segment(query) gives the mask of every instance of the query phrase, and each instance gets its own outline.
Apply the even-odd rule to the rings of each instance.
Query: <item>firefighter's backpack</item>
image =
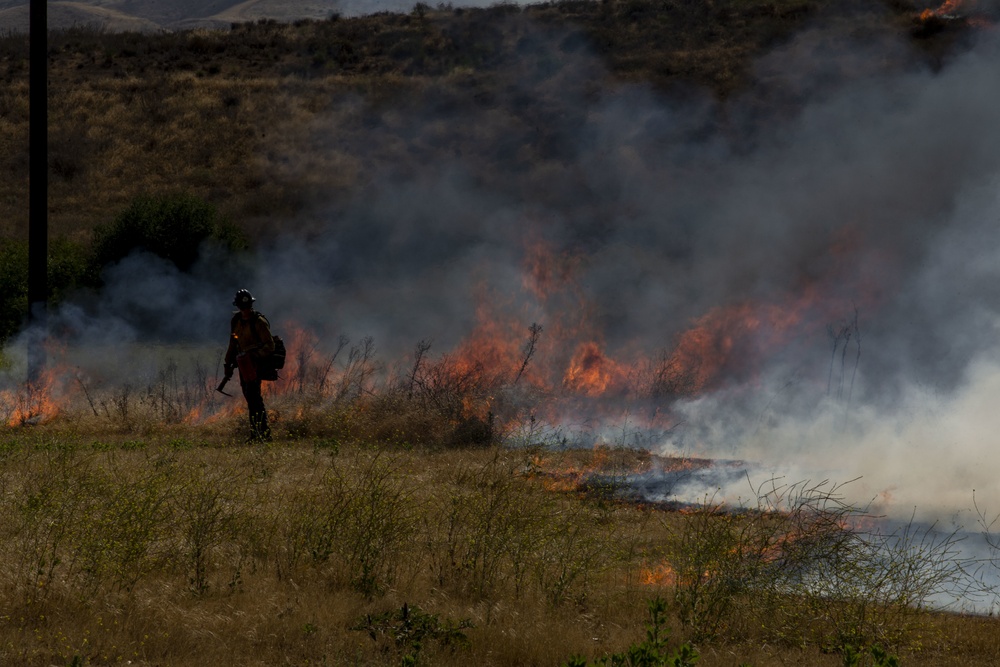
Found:
[[[280,336],[272,335],[274,343],[274,351],[270,356],[271,364],[277,371],[284,367],[286,355],[286,350],[284,342]]]

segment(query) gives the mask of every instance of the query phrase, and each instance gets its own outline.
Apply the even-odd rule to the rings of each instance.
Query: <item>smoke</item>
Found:
[[[209,255],[188,275],[149,255],[134,255],[105,271],[106,290],[68,305],[54,316],[56,330],[76,346],[150,341],[224,345],[233,291],[248,287],[276,328],[294,321],[331,346],[339,336],[370,337],[389,360],[402,360],[419,340],[429,340],[438,355],[453,349],[480,323],[484,312],[526,328],[537,321],[562,348],[544,350],[532,363],[563,368],[577,342],[598,341],[608,356],[627,364],[669,353],[687,331],[719,309],[741,306],[750,318],[788,310],[790,324],[741,327],[736,348],[705,394],[664,400],[676,423],[658,450],[753,461],[762,475],[862,477],[858,496],[876,496],[907,514],[914,505],[934,514],[967,510],[974,490],[999,505],[997,415],[989,404],[1000,388],[1000,275],[1000,86],[997,82],[998,42],[993,31],[934,71],[897,38],[852,40],[813,29],[778,47],[755,65],[760,85],[745,96],[720,103],[706,92],[665,93],[640,84],[608,84],[600,59],[549,29],[522,26],[525,57],[514,61],[485,101],[464,98],[461,86],[433,88],[398,109],[368,106],[355,98],[333,101],[330,118],[317,118],[296,162],[312,165],[311,151],[347,146],[374,176],[350,201],[316,201],[302,221],[287,221],[249,261],[233,267]]]
[[[939,72],[915,72],[852,86],[805,109],[786,135],[752,154],[736,178],[748,180],[765,179],[782,187],[745,187],[745,202],[767,200],[746,209],[775,245],[785,248],[768,267],[768,283],[792,275],[810,241],[841,224],[858,232],[861,251],[854,254],[849,275],[864,278],[848,284],[859,291],[849,297],[860,306],[856,338],[829,352],[835,341],[827,338],[826,373],[793,363],[775,363],[752,393],[738,387],[674,406],[687,426],[665,442],[665,450],[754,460],[754,478],[858,480],[847,487],[853,501],[893,514],[974,524],[972,494],[997,506],[1000,486],[992,472],[1000,462],[997,415],[990,405],[998,389],[1000,306],[1000,225],[1000,165],[996,154],[1000,133],[991,125],[989,107],[997,103],[1000,89],[995,80],[996,42],[986,41]],[[749,235],[726,235],[736,261],[764,267],[763,257],[736,251],[739,246],[761,251]],[[748,484],[728,484],[726,494],[746,497]]]
[[[388,352],[404,354],[421,338],[445,352],[470,332],[484,299],[491,310],[524,324],[538,320],[552,336],[576,327],[566,345],[592,338],[604,343],[609,356],[627,361],[672,348],[697,319],[719,307],[782,305],[810,293],[803,318],[779,344],[753,340],[745,354],[767,353],[750,374],[718,382],[711,393],[670,405],[677,423],[660,450],[753,461],[757,475],[861,480],[849,487],[861,503],[874,499],[887,511],[933,517],[967,513],[974,488],[982,499],[999,501],[995,418],[988,406],[997,389],[1000,244],[1000,131],[994,119],[1000,96],[996,78],[997,42],[992,33],[937,71],[925,68],[900,41],[829,43],[810,30],[760,61],[765,92],[723,106],[690,90],[681,101],[640,85],[606,88],[596,95],[586,85],[601,76],[598,62],[582,53],[554,80],[523,64],[522,89],[506,90],[489,110],[443,102],[377,121],[416,150],[434,140],[454,158],[414,167],[407,154],[351,206],[329,209],[327,224],[307,247],[285,238],[261,264],[261,294],[281,316],[304,317],[318,328],[374,336]],[[525,258],[539,241],[551,250],[545,294],[525,288]],[[760,109],[792,92],[802,100],[795,108],[760,119]],[[549,351],[565,361],[572,349]]]

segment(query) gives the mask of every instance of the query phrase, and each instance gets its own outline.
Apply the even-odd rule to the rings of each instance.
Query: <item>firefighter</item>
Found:
[[[241,289],[236,293],[233,304],[240,310],[232,316],[230,337],[225,359],[225,378],[231,378],[235,368],[239,368],[241,389],[248,405],[250,432],[249,442],[262,442],[271,440],[271,434],[268,418],[261,391],[262,380],[275,379],[267,376],[268,371],[266,363],[262,363],[274,350],[274,343],[267,318],[253,308],[255,299],[247,289]]]

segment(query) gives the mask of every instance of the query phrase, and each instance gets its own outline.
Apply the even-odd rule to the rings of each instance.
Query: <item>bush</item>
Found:
[[[29,250],[27,241],[18,241],[6,239],[0,245],[0,333],[0,343],[18,332],[27,315]],[[89,261],[86,246],[63,238],[57,238],[50,241],[48,249],[47,290],[49,299],[57,303],[76,288],[93,284],[93,274],[89,274]]]
[[[92,258],[97,271],[110,263],[123,259],[135,250],[145,250],[171,261],[182,271],[189,270],[197,260],[201,244],[212,239],[230,251],[245,249],[247,244],[241,232],[230,223],[222,219],[213,205],[192,195],[181,194],[155,197],[151,196],[139,196],[109,224],[97,226],[94,233]]]
[[[468,647],[470,643],[463,630],[474,627],[471,620],[466,619],[456,622],[447,618],[442,621],[438,615],[425,612],[417,606],[410,606],[405,603],[398,611],[393,610],[373,616],[368,614],[350,629],[365,632],[377,643],[393,645],[396,650],[402,653],[402,666],[420,664],[420,655],[424,646],[433,641],[440,646],[449,648]]]
[[[930,601],[968,586],[964,573],[970,566],[959,557],[956,533],[937,535],[933,526],[921,528],[912,523],[884,532],[878,528],[864,529],[872,521],[866,509],[845,503],[839,485],[801,483],[785,486],[773,479],[755,488],[756,507],[731,508],[709,497],[697,508],[684,512],[674,524],[674,537],[667,551],[667,564],[660,577],[671,589],[680,622],[697,640],[750,635],[749,627],[773,640],[797,644],[811,643],[838,651],[884,646],[891,649],[902,645]]]
[[[19,329],[27,313],[28,251],[26,242],[5,241],[0,246],[0,293],[2,297],[0,312],[0,341],[5,340]]]
[[[321,568],[337,563],[349,576],[351,586],[364,595],[375,596],[391,586],[407,560],[406,556],[416,529],[414,509],[411,494],[394,464],[377,452],[371,455],[359,453],[354,459],[335,464],[312,484],[291,495],[282,528],[287,546],[278,564],[280,572],[291,575],[303,564]]]

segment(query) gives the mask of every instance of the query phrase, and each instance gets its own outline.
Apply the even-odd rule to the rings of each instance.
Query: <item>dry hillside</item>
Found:
[[[228,28],[230,23],[268,18],[283,21],[306,19],[324,19],[335,13],[354,15],[390,10],[409,10],[414,4],[382,2],[377,6],[365,0],[303,0],[290,2],[285,0],[255,0],[208,2],[162,2],[135,0],[81,0],[48,2],[48,23],[51,30],[85,26],[113,32],[132,30],[148,32],[197,28]],[[5,0],[0,3],[0,32],[13,31],[25,33],[28,29],[28,3],[22,0]]]
[[[109,219],[138,193],[185,191],[205,197],[251,231],[294,217],[307,225],[308,211],[318,202],[334,209],[363,194],[367,185],[390,174],[416,174],[424,164],[461,157],[473,177],[505,193],[533,187],[535,173],[571,163],[582,100],[595,99],[606,89],[637,84],[679,99],[711,98],[723,103],[709,116],[692,120],[743,142],[753,142],[754,126],[787,116],[819,86],[833,90],[843,83],[882,72],[939,65],[976,30],[966,19],[929,22],[918,19],[919,7],[902,0],[875,3],[808,0],[698,2],[635,0],[613,0],[469,9],[417,9],[410,13],[289,24],[267,21],[234,25],[232,29],[147,35],[72,29],[51,34],[50,93],[51,227],[56,234],[85,240],[94,224]],[[0,41],[2,160],[0,164],[0,234],[19,238],[27,229],[27,39],[14,35]],[[842,41],[904,44],[877,60],[850,58],[812,78],[791,79],[756,63],[762,55],[780,50],[793,40],[794,58]],[[739,100],[741,115],[727,115],[726,100]],[[228,9],[217,3],[204,11]]]

